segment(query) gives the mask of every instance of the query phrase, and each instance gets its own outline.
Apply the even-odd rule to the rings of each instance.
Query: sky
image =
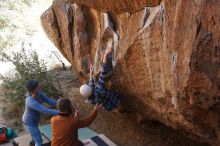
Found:
[[[38,53],[40,59],[44,59],[47,63],[48,68],[50,68],[55,65],[60,63],[53,54],[52,56],[51,53],[55,51],[58,52],[58,53],[62,60],[66,65],[70,65],[68,61],[64,58],[58,50],[49,39],[48,39],[41,26],[40,19],[41,14],[47,9],[49,8],[52,3],[52,0],[37,0],[31,5],[33,6],[25,8],[23,13],[7,11],[2,9],[0,9],[0,13],[10,16],[11,21],[12,21],[18,25],[19,29],[14,32],[17,40],[14,42],[19,42],[20,39],[25,40],[25,45],[26,43],[27,48],[34,50]],[[13,65],[10,63],[0,63],[0,73],[2,74],[6,74],[13,69]],[[8,52],[15,51],[19,51],[21,48],[21,43],[17,43],[11,48],[5,51]],[[7,35],[10,31],[6,29],[0,33],[1,36]],[[33,32],[33,35],[29,35],[25,32],[27,28],[30,29],[30,32]],[[33,45],[27,45],[31,43]],[[18,4],[20,3],[16,3],[14,4]]]

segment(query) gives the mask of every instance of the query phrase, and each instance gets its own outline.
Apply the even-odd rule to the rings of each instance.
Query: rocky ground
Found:
[[[205,144],[201,144],[196,142],[189,139],[182,133],[164,125],[158,122],[152,121],[146,121],[140,124],[137,120],[135,114],[126,112],[121,113],[117,112],[111,112],[101,111],[94,123],[89,127],[99,133],[103,133],[118,145],[121,146],[181,146],[205,146]],[[66,71],[55,71],[51,73],[60,84],[61,87],[64,92],[65,96],[71,99],[74,106],[78,108],[82,116],[86,115],[92,110],[92,106],[85,102],[85,99],[80,96],[79,91],[80,82],[74,77],[73,71],[68,70]],[[11,126],[16,119],[5,120],[0,113],[0,125]],[[24,130],[22,130],[22,126],[17,125],[16,129],[19,130],[18,135],[24,134]],[[43,121],[47,123],[50,120]]]
[[[189,139],[184,135],[182,133],[164,125],[158,122],[146,121],[140,125],[138,122],[136,116],[132,113],[125,112],[121,113],[117,112],[111,112],[101,111],[97,118],[94,122],[90,127],[91,128],[99,133],[103,133],[120,146],[178,146],[205,146],[205,144],[201,144],[196,142]],[[92,110],[92,106],[85,102],[85,99],[80,96],[79,92],[79,88],[80,84],[78,80],[75,80],[71,71],[64,71],[61,73],[54,73],[54,75],[61,84],[62,88],[64,91],[65,96],[71,99],[73,104],[79,109],[82,115],[86,115]],[[70,82],[71,80],[75,81]]]

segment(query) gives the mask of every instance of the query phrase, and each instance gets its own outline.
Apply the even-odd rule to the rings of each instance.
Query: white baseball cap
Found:
[[[92,92],[92,89],[89,85],[85,84],[81,86],[80,89],[80,93],[82,96],[87,98],[91,96]]]

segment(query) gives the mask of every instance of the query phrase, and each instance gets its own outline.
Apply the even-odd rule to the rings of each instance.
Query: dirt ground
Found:
[[[97,118],[90,127],[92,129],[99,133],[103,133],[118,145],[121,146],[180,146],[205,146],[205,144],[201,144],[191,140],[182,134],[182,133],[164,125],[158,122],[146,121],[142,124],[138,123],[135,116],[131,113],[107,112],[103,110],[99,114]],[[85,99],[80,96],[79,92],[79,88],[80,84],[78,80],[74,80],[74,74],[70,71],[62,71],[62,73],[56,72],[58,73],[53,73],[56,77],[57,81],[59,81],[62,88],[64,92],[65,96],[71,99],[73,104],[79,109],[82,116],[87,115],[92,110],[93,106],[85,102]]]
[[[103,133],[113,141],[119,146],[178,146],[205,146],[205,144],[201,144],[191,140],[182,134],[182,133],[164,125],[158,122],[146,121],[140,125],[138,122],[134,114],[130,113],[108,112],[104,110],[100,111],[98,116],[90,127],[90,128],[94,130],[98,133]],[[79,89],[80,83],[75,77],[71,70],[64,71],[55,71],[49,72],[59,84],[59,85],[64,92],[64,95],[69,98],[70,98],[75,107],[79,109],[82,116],[86,116],[92,110],[93,106],[85,102],[85,99],[81,97],[79,93]],[[7,126],[15,128],[18,135],[22,135],[26,133],[23,129],[18,119],[14,119],[6,120],[3,117],[1,113],[0,114],[0,126]],[[48,123],[50,120],[41,119],[41,123]],[[3,112],[1,108],[0,112]],[[19,122],[16,125],[15,122]]]

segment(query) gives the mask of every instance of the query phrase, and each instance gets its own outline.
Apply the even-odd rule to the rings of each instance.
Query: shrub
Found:
[[[41,88],[49,97],[53,97],[57,98],[59,96],[63,96],[62,91],[57,90],[54,85],[52,81],[52,77],[50,77],[47,73],[47,68],[44,60],[39,60],[38,54],[34,51],[27,51],[26,52],[24,48],[19,52],[13,52],[11,56],[7,55],[6,53],[2,53],[1,57],[1,61],[7,62],[9,61],[13,63],[15,67],[15,71],[14,75],[10,77],[8,76],[1,76],[2,82],[2,87],[7,90],[4,93],[4,97],[8,98],[12,103],[14,103],[19,106],[24,106],[25,96],[27,93],[26,87],[25,87],[27,80],[34,79],[39,80]]]

